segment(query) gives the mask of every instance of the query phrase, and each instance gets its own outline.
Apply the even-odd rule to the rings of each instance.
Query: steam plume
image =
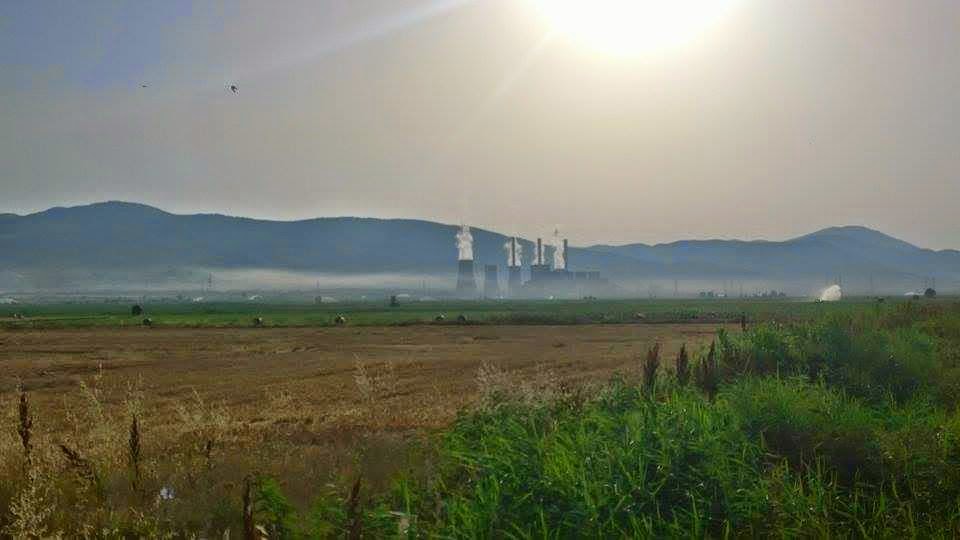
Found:
[[[823,291],[820,296],[820,301],[827,302],[835,302],[841,300],[842,296],[842,291],[840,285],[832,285]]]
[[[522,245],[517,237],[511,237],[503,246],[506,252],[508,265],[510,267],[517,267],[521,266],[523,251]]]
[[[457,246],[459,253],[459,261],[474,260],[473,247],[473,238],[470,229],[467,225],[463,225],[456,236],[457,242]]]
[[[563,243],[558,229],[555,229],[554,233],[553,242],[554,251],[553,252],[553,266],[555,270],[564,270],[566,265],[564,257]]]

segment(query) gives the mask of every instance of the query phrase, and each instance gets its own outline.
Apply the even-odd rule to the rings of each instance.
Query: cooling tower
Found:
[[[485,265],[484,270],[484,298],[499,298],[501,294],[500,291],[499,282],[498,267],[495,265]]]
[[[511,297],[517,297],[520,293],[522,285],[522,270],[520,266],[508,267],[508,292]]]
[[[456,291],[457,296],[461,298],[476,298],[478,294],[474,270],[474,260],[460,260],[458,263],[458,273]]]

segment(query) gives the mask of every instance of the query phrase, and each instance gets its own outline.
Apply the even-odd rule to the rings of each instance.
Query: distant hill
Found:
[[[145,205],[116,201],[69,208],[55,208],[25,216],[0,213],[0,289],[58,288],[115,282],[138,284],[148,275],[150,280],[195,280],[201,271],[258,269],[315,274],[401,274],[437,278],[452,277],[456,267],[455,226],[419,220],[383,219],[343,217],[281,222],[211,214],[176,215]],[[928,277],[935,277],[946,286],[960,280],[960,251],[929,251],[864,227],[835,227],[783,242],[755,241],[685,241],[654,245],[596,246],[570,249],[571,269],[595,269],[636,289],[646,282],[680,280],[698,286],[747,281],[751,286],[820,283],[841,275],[865,284],[868,277],[890,288],[916,285]],[[505,264],[505,235],[473,228],[477,264]],[[526,262],[533,256],[533,243],[522,241]]]

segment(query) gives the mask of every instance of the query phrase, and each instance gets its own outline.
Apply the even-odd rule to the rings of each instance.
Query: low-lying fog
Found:
[[[231,298],[246,295],[286,293],[297,293],[298,297],[357,298],[372,294],[410,294],[419,298],[448,297],[453,293],[456,277],[453,272],[429,275],[405,273],[339,273],[305,272],[257,268],[239,269],[198,268],[182,269],[152,269],[135,272],[120,271],[110,273],[58,268],[35,271],[0,271],[0,296],[40,294],[90,294],[94,295],[125,294],[129,295],[158,294],[175,297],[211,299],[215,296],[230,293]],[[820,299],[824,290],[836,284],[833,280],[758,280],[755,276],[750,278],[708,279],[684,279],[629,277],[614,277],[610,280],[614,287],[604,296],[626,298],[725,298],[786,296],[794,298]],[[849,279],[841,284],[844,296],[899,295],[905,290],[924,290],[920,283],[906,277],[894,280]],[[579,292],[573,286],[568,294],[559,297],[575,298]],[[506,290],[506,274],[501,271],[500,288]],[[951,293],[950,284],[945,284],[940,293]],[[478,272],[477,285],[482,286],[483,281]],[[487,294],[494,298],[500,294]]]

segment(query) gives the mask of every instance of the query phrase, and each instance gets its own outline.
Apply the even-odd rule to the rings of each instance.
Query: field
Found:
[[[566,537],[575,531],[595,537],[767,535],[781,530],[807,536],[953,536],[960,522],[960,305],[945,301],[859,301],[825,304],[784,301],[689,301],[465,303],[399,306],[365,305],[315,306],[167,305],[147,310],[159,324],[145,329],[120,306],[61,305],[17,306],[28,318],[5,320],[0,331],[0,530],[15,537],[30,531],[99,537],[220,535],[225,531],[242,538],[254,524],[274,538],[349,536]],[[263,316],[268,327],[250,328],[253,316]],[[345,326],[331,325],[338,312],[348,317]],[[432,318],[441,309],[448,319],[438,324]]]
[[[573,384],[606,380],[613,372],[637,370],[637,358],[655,343],[662,343],[666,352],[674,355],[683,343],[693,346],[709,342],[719,326],[711,324],[657,325],[501,326],[452,326],[224,329],[200,328],[57,329],[12,331],[0,335],[0,360],[6,375],[2,388],[5,398],[14,394],[16,380],[30,391],[35,407],[57,409],[80,385],[99,377],[117,387],[135,382],[138,391],[151,398],[142,424],[159,426],[176,421],[175,407],[194,398],[194,392],[205,401],[230,409],[231,416],[249,424],[273,424],[277,418],[261,418],[263,402],[288,400],[297,404],[297,422],[308,419],[313,435],[354,430],[397,431],[437,428],[448,424],[460,409],[477,398],[477,369],[486,364],[504,368],[520,378],[531,378],[538,369],[549,369],[558,381]],[[372,390],[376,396],[363,396],[356,380],[362,367],[370,377],[390,377]],[[391,414],[380,417],[361,417],[367,397],[391,408]],[[104,407],[119,406],[119,400],[107,400]],[[46,423],[52,433],[64,426]]]
[[[857,298],[838,303],[815,303],[807,299],[696,299],[487,301],[466,301],[402,302],[399,306],[389,307],[387,301],[348,302],[324,304],[214,302],[210,303],[144,303],[144,316],[131,316],[132,301],[109,303],[59,302],[0,307],[0,328],[34,328],[123,327],[140,325],[144,317],[149,317],[156,326],[205,327],[250,327],[254,318],[262,318],[264,326],[334,326],[337,315],[344,315],[351,326],[379,326],[437,324],[437,316],[444,315],[443,324],[456,324],[458,316],[463,315],[470,324],[559,324],[666,322],[737,322],[744,315],[753,320],[800,320],[826,313],[849,312],[876,305],[875,298]],[[13,319],[14,314],[21,314],[25,319]]]

